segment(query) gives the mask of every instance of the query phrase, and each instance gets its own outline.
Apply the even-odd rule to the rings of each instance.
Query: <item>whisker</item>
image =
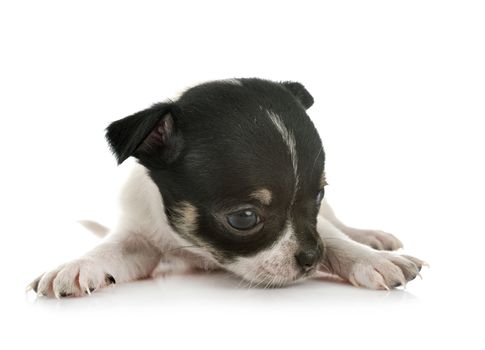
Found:
[[[273,276],[273,278],[270,278],[269,281],[264,288],[265,289],[266,289],[271,286],[272,286],[277,277],[278,276]]]
[[[259,281],[254,287],[255,288],[256,288],[260,285],[266,280],[267,276],[263,276],[265,277]],[[262,275],[266,272],[262,271],[256,276],[255,280],[256,279],[259,279],[261,276]]]
[[[200,246],[194,245],[188,245],[186,246],[182,246],[167,250],[160,252],[163,254],[177,250],[181,249],[192,248],[201,248]]]
[[[252,283],[256,281],[263,272],[264,271],[262,271],[253,278],[250,278],[250,275],[254,274],[254,273],[259,267],[260,266],[255,266],[253,269],[244,274],[242,278],[247,281],[249,281],[248,289],[250,289],[252,285]]]

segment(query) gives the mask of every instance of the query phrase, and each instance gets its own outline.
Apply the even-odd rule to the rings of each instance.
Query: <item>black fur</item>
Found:
[[[149,169],[150,175],[160,190],[169,221],[173,220],[174,210],[183,200],[193,204],[198,210],[198,237],[217,250],[220,259],[229,261],[238,256],[249,256],[271,245],[280,236],[289,213],[293,219],[298,238],[302,247],[320,256],[324,249],[316,231],[316,221],[318,206],[315,199],[320,189],[320,179],[323,171],[325,157],[319,136],[305,110],[313,104],[313,98],[301,83],[289,82],[279,83],[258,79],[239,79],[241,85],[224,81],[209,82],[189,89],[175,102],[157,104],[150,108],[113,123],[107,129],[107,139],[120,164],[131,155]],[[263,228],[255,234],[236,234],[228,229],[221,218],[242,205],[252,207],[264,220]],[[268,112],[277,114],[295,138],[298,161],[299,188],[296,194],[295,205],[290,207],[295,181],[289,150],[282,137],[268,116]],[[273,198],[270,206],[264,206],[249,196],[251,192],[265,187],[272,192]],[[168,127],[159,128],[165,119],[170,118]]]
[[[107,129],[106,137],[114,154],[120,164],[132,155],[138,158],[144,162],[149,163],[153,160],[151,155],[156,153],[160,156],[152,166],[162,166],[170,163],[178,154],[183,144],[180,134],[175,131],[174,125],[166,125],[174,123],[172,114],[177,114],[177,107],[172,103],[158,103],[149,108],[120,120],[113,122]]]
[[[288,81],[282,83],[297,99],[304,107],[306,109],[310,108],[313,104],[314,100],[312,96],[301,83]]]

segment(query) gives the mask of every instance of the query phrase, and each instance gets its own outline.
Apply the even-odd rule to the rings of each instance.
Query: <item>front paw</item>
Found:
[[[116,283],[114,277],[102,269],[95,261],[88,259],[79,259],[62,265],[55,269],[42,275],[32,282],[28,287],[36,292],[40,296],[56,297],[56,298],[88,295],[92,292],[108,285]]]
[[[416,278],[425,262],[417,258],[405,255],[401,255],[385,252],[373,252],[354,263],[349,272],[347,278],[353,285],[373,289],[381,289],[389,290],[401,286],[405,286],[406,283]]]

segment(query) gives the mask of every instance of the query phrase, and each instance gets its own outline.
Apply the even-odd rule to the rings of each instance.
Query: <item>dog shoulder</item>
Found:
[[[131,230],[143,233],[153,232],[159,234],[166,234],[172,231],[165,214],[163,202],[161,195],[156,185],[150,177],[146,168],[140,164],[136,164],[121,191],[120,200],[122,215],[122,224],[130,226]]]

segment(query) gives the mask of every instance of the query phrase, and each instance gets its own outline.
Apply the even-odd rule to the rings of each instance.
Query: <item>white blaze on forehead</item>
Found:
[[[271,111],[267,111],[268,116],[282,137],[284,142],[288,148],[292,164],[294,176],[295,176],[295,187],[293,197],[294,200],[298,186],[299,181],[297,173],[298,165],[298,159],[296,149],[296,142],[293,133],[289,131],[279,116],[275,113]]]

